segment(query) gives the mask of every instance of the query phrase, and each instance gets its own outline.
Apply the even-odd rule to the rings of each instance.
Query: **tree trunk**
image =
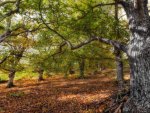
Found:
[[[40,81],[44,80],[43,76],[44,70],[41,69],[38,71],[39,75],[38,81]]]
[[[12,63],[12,68],[9,72],[9,79],[7,84],[7,88],[10,88],[14,86],[13,81],[15,76],[16,70],[17,72],[16,67],[18,64],[23,55],[25,48],[24,47],[22,48],[21,49],[18,53],[15,54],[15,58],[13,62],[12,61],[13,65]]]
[[[131,32],[131,35],[130,40],[128,45],[128,49],[127,53],[130,65],[131,76],[130,77],[130,97],[128,101],[126,103],[123,109],[123,113],[150,113],[150,22],[147,5],[147,0],[133,0],[135,1],[129,2],[131,3],[125,6],[124,6],[128,17],[129,23],[129,28]]]
[[[124,83],[123,70],[123,64],[122,60],[121,51],[116,48],[115,49],[114,53],[115,55],[116,62],[116,66],[117,80],[120,91],[121,90],[124,88]]]
[[[81,61],[79,61],[79,72],[80,70],[79,78],[84,78],[85,65],[85,59],[81,59]]]
[[[14,84],[13,83],[16,71],[10,71],[9,74],[9,79],[7,84],[7,88],[10,88],[14,86]]]
[[[138,50],[141,48],[136,48],[136,51],[135,49],[135,45],[132,49],[132,51],[129,57],[131,73],[130,84],[130,89],[131,95],[130,93],[130,98],[126,104],[124,108],[124,113],[150,113],[150,50]]]
[[[116,63],[116,69],[117,73],[116,71],[117,76],[117,80],[119,89],[122,90],[124,86],[123,70],[123,64],[122,59],[121,50],[120,50],[115,47],[114,46],[114,51]],[[121,37],[120,36],[119,25],[118,10],[118,3],[117,5],[118,0],[115,0],[115,17],[116,23],[115,27],[116,39],[120,39]]]

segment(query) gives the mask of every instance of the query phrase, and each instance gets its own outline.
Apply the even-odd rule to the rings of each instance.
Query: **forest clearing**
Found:
[[[77,79],[73,78],[67,79],[67,80],[59,76],[54,77],[52,78],[48,78],[43,81],[39,82],[35,79],[31,80],[23,80],[16,82],[17,87],[15,87],[11,89],[7,89],[5,88],[5,84],[0,84],[0,91],[1,89],[0,96],[0,112],[3,113],[103,113],[107,107],[110,103],[111,99],[110,96],[117,93],[118,88],[117,87],[117,83],[115,80],[115,74],[113,70],[106,70],[108,71],[104,71],[101,73],[96,75],[92,75],[96,77],[88,76],[87,78],[83,79]],[[127,80],[129,75],[126,75]]]
[[[150,0],[0,0],[0,112],[5,113],[150,113]]]

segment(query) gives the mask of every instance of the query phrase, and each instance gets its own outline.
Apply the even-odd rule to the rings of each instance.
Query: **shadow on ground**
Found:
[[[0,112],[7,113],[101,113],[102,111],[105,107],[107,103],[107,102],[104,101],[112,95],[112,94],[117,92],[117,85],[113,77],[111,76],[107,76],[104,74],[99,75],[101,74],[95,76],[88,79],[82,79],[68,80],[61,78],[50,78],[44,81],[40,82],[40,83],[34,80],[26,81],[27,80],[17,82],[17,87],[15,87],[11,89],[6,89],[4,83],[0,88],[1,92],[0,93]],[[110,74],[110,71],[109,73],[106,74]]]

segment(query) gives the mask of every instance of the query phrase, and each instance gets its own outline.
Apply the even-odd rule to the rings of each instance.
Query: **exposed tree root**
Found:
[[[118,94],[110,97],[110,103],[103,112],[104,113],[122,113],[122,110],[124,105],[128,99],[129,98],[129,94],[130,92],[126,90],[119,92]]]

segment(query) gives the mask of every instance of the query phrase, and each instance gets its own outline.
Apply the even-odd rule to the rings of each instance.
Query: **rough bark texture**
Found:
[[[123,113],[150,113],[150,22],[147,5],[147,0],[131,0],[131,1],[127,3],[124,7],[128,17],[129,24],[129,28],[131,32],[131,34],[130,41],[128,45],[128,49],[127,53],[130,65],[131,72],[130,83],[130,89],[131,95],[130,93],[130,98],[125,105],[123,109]]]
[[[115,55],[116,65],[116,69],[117,73],[116,71],[117,75],[117,80],[119,88],[121,91],[123,89],[124,85],[123,71],[123,64],[122,60],[121,51],[116,48],[115,49],[115,53],[114,51]]]
[[[7,88],[10,88],[14,86],[14,84],[13,83],[16,71],[13,70],[9,72],[9,79],[7,84]]]
[[[119,89],[122,90],[124,86],[123,70],[123,66],[122,57],[121,50],[117,49],[119,48],[114,47],[114,52],[116,63],[116,69],[117,73],[116,71],[117,76],[117,80]],[[118,11],[118,3],[117,5],[118,0],[115,0],[115,17],[116,23],[115,27],[116,39],[120,39],[121,37],[120,36],[120,32],[118,26],[119,28],[119,24]]]

